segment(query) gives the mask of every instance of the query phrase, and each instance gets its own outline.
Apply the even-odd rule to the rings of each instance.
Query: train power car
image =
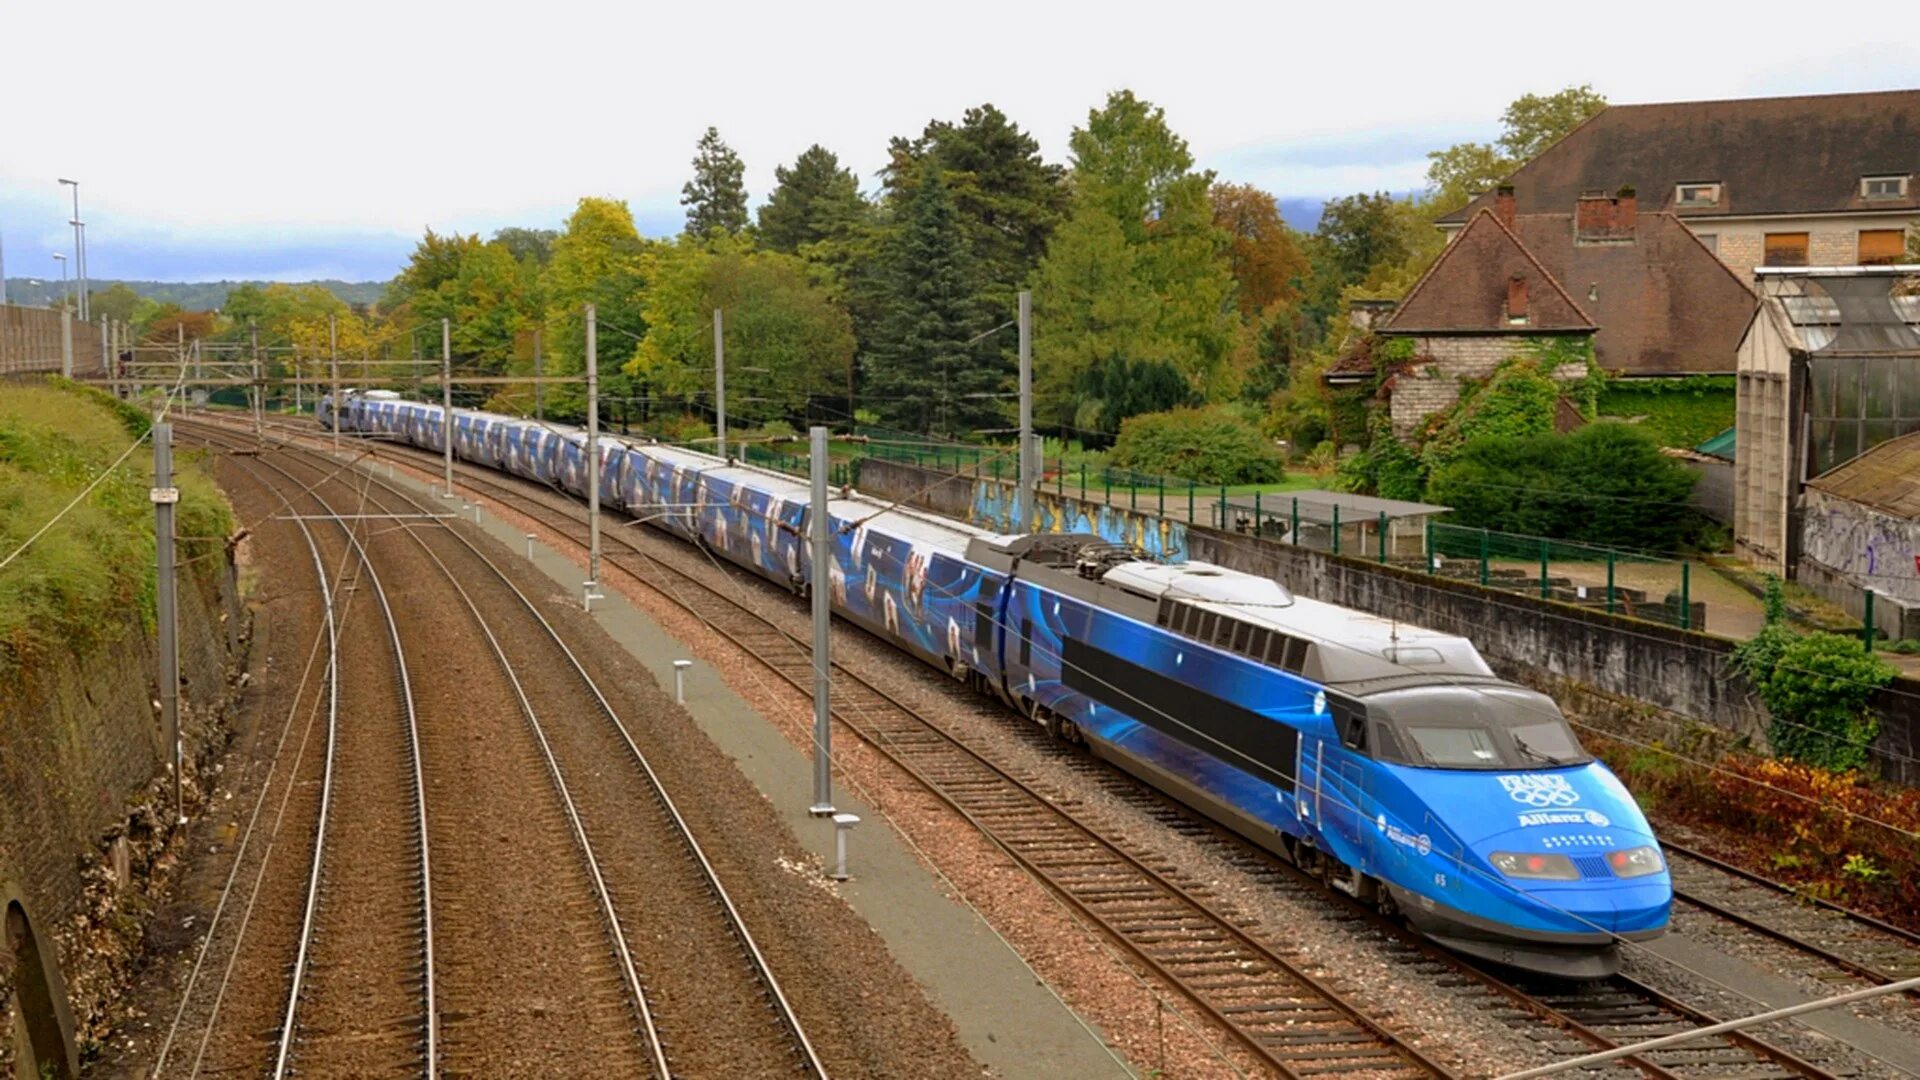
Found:
[[[1666,931],[1673,890],[1659,846],[1637,804],[1613,774],[1584,751],[1552,699],[1494,676],[1469,640],[1293,595],[1275,581],[1201,563],[1161,564],[1087,534],[1001,535],[840,490],[828,502],[835,560],[826,573],[833,611],[1039,723],[1364,901],[1401,913],[1414,928],[1450,948],[1515,967],[1581,979],[1616,971],[1619,941],[1652,938]],[[602,436],[601,505],[624,511],[796,592],[812,579],[806,483],[690,450]],[[456,455],[584,496],[585,433],[568,427],[455,409]],[[441,449],[440,406],[354,393],[336,415],[342,428]],[[322,398],[320,422],[336,422],[332,401]]]

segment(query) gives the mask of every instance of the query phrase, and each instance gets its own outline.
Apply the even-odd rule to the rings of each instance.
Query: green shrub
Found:
[[[1818,632],[1788,641],[1759,693],[1775,721],[1768,733],[1776,754],[1837,771],[1862,768],[1868,761],[1867,749],[1880,730],[1878,721],[1866,704],[1871,695],[1894,677],[1896,669],[1869,653],[1857,638]]]
[[[1685,503],[1697,476],[1683,465],[1664,456],[1649,436],[1631,426],[1605,422],[1588,425],[1566,436],[1550,434],[1481,437],[1464,445],[1447,463],[1432,472],[1427,499],[1454,508],[1454,524],[1614,546],[1657,551],[1673,551],[1694,533],[1696,516]]]
[[[1281,454],[1253,425],[1224,408],[1212,407],[1203,409],[1182,408],[1130,417],[1121,426],[1119,435],[1108,457],[1115,467],[1215,484],[1271,483],[1284,479]]]
[[[1735,389],[1733,376],[1699,375],[1673,379],[1611,380],[1599,394],[1598,409],[1601,416],[1633,419],[1662,446],[1691,448],[1734,425]]]
[[[1532,359],[1516,358],[1503,363],[1484,384],[1468,383],[1462,386],[1460,401],[1448,412],[1421,446],[1421,456],[1430,474],[1446,465],[1467,445],[1482,440],[1550,435],[1554,430],[1555,411],[1563,389]]]
[[[656,416],[649,425],[657,438],[670,443],[690,443],[714,438],[715,431],[711,423],[691,413],[665,416]]]

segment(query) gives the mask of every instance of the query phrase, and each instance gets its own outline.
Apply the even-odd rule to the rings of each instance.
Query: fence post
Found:
[[[1341,548],[1339,505],[1335,502],[1332,509],[1332,538],[1331,549],[1332,553],[1338,555]]]
[[[1190,524],[1198,524],[1195,516],[1196,508],[1196,501],[1195,496],[1196,482],[1189,478],[1188,507],[1187,519]]]
[[[1298,496],[1293,496],[1292,501],[1290,536],[1291,543],[1297,547],[1300,543],[1300,521]]]
[[[1863,641],[1866,651],[1871,654],[1874,644],[1875,633],[1874,612],[1874,591],[1870,588],[1865,588],[1864,594]]]
[[[1680,591],[1681,605],[1679,624],[1682,630],[1691,630],[1690,619],[1690,563],[1682,560],[1681,567],[1681,587]]]
[[[1079,467],[1079,494],[1082,501],[1085,501],[1087,494],[1087,489],[1086,466],[1084,458]]]
[[[1490,535],[1488,529],[1482,528],[1479,583],[1484,587],[1489,584],[1489,559]]]
[[[1425,529],[1424,549],[1426,560],[1427,573],[1431,576],[1437,571],[1434,560],[1434,523],[1432,517],[1428,516],[1424,519]]]
[[[1612,615],[1615,611],[1615,582],[1616,554],[1613,549],[1609,547],[1607,555],[1606,612]]]
[[[1387,514],[1384,510],[1380,512],[1378,528],[1379,534],[1379,562],[1383,564],[1387,563],[1389,559],[1389,540],[1388,536],[1389,522]]]
[[[1231,525],[1229,513],[1229,506],[1227,492],[1227,486],[1223,484],[1220,488],[1220,527],[1223,532],[1230,529]]]
[[[1262,493],[1257,490],[1254,494],[1254,536],[1262,535]]]
[[[1549,571],[1549,540],[1543,536],[1540,540],[1540,573],[1539,594],[1541,599],[1549,599],[1548,575]]]
[[[1137,509],[1137,505],[1138,485],[1139,475],[1131,470],[1129,470],[1129,481],[1128,485],[1129,499],[1129,509],[1133,510]]]
[[[1110,506],[1112,501],[1111,494],[1112,478],[1110,465],[1102,467],[1104,490],[1103,503]]]
[[[1161,475],[1158,479],[1158,493],[1157,512],[1158,516],[1165,517],[1165,495],[1166,491],[1165,480],[1165,476]]]
[[[1065,487],[1066,463],[1065,463],[1064,453],[1058,460],[1058,464],[1056,468],[1056,489],[1059,497],[1064,500]]]

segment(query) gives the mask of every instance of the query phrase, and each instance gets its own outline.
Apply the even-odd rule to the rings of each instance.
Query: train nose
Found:
[[[1624,935],[1640,935],[1663,930],[1669,922],[1672,897],[1671,886],[1663,873],[1658,879],[1598,881],[1584,881],[1581,887],[1533,891],[1535,901],[1553,913],[1568,932],[1601,932]]]

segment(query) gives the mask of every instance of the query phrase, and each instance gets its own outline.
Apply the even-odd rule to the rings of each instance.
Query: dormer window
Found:
[[[1720,202],[1722,186],[1718,183],[1683,183],[1676,186],[1675,205],[1680,208],[1697,208],[1717,206]]]
[[[1862,198],[1867,200],[1905,198],[1908,190],[1908,177],[1904,175],[1862,177],[1860,193]]]

